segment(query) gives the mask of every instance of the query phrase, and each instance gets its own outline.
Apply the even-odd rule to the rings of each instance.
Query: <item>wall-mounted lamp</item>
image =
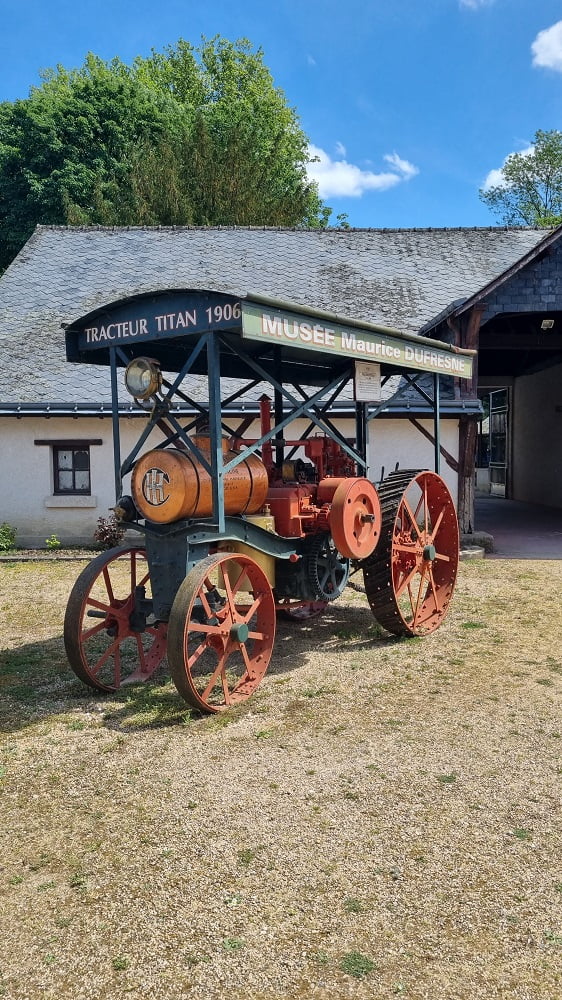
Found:
[[[545,331],[548,330],[552,330],[554,326],[554,320],[549,318],[544,318],[541,323],[541,330]]]

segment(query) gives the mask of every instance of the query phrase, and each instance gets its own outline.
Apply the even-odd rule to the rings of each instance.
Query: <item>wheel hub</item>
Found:
[[[245,643],[249,636],[249,628],[247,624],[243,623],[236,623],[231,626],[230,633],[230,637],[234,640],[241,643]]]

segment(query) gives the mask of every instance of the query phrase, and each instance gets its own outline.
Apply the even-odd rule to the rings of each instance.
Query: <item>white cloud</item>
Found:
[[[531,50],[533,54],[533,66],[549,68],[562,73],[562,21],[559,21],[550,27],[539,32],[531,46]]]
[[[378,173],[368,170],[364,170],[344,159],[334,160],[321,148],[310,144],[309,153],[311,160],[307,166],[308,177],[318,183],[320,196],[324,198],[341,196],[360,197],[368,190],[386,190],[414,177],[419,171],[414,165],[402,159],[395,153],[386,155],[384,159],[394,169]]]
[[[491,170],[487,175],[482,186],[485,191],[493,187],[499,186],[503,186],[503,180],[502,169],[511,154],[507,155],[502,164],[502,167]],[[516,152],[523,156],[532,155],[534,151],[534,147],[532,145]]]
[[[307,61],[310,66],[316,66],[317,64],[315,59],[311,54],[307,54]]]
[[[495,1],[493,0],[459,0],[460,7],[463,7],[476,10],[489,5]]]
[[[338,156],[346,157],[346,147],[339,141],[337,141],[335,145],[335,149]]]
[[[419,173],[419,169],[408,161],[401,158],[396,153],[384,155],[384,160],[394,167],[397,172],[401,174],[404,180],[408,180],[410,179]]]

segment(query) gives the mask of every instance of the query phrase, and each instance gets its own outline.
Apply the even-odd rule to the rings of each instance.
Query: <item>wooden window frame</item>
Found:
[[[52,445],[53,463],[53,496],[91,496],[91,464],[90,447],[87,442],[73,443],[66,444],[58,442]],[[68,451],[72,452],[72,470],[61,470],[58,465],[58,453],[64,451]],[[61,488],[59,476],[62,471],[72,471],[73,486],[69,489]],[[88,461],[87,470],[75,468],[75,453],[80,451],[87,454]],[[76,472],[85,472],[86,470],[88,474],[88,483],[87,488],[76,488]]]

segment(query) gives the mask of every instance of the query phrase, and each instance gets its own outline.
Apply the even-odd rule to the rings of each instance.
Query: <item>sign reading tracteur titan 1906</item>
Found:
[[[172,292],[162,296],[146,296],[133,301],[125,301],[93,314],[68,332],[78,331],[78,349],[82,351],[100,349],[114,346],[175,338],[190,334],[204,333],[210,330],[239,328],[241,323],[241,305],[239,300],[218,294]]]
[[[318,317],[290,312],[249,301],[242,301],[243,336],[254,339],[362,360],[389,364],[407,368],[452,375],[466,379],[472,378],[472,357],[464,353],[458,353],[451,349],[435,347],[433,342],[424,343],[422,338],[401,337],[372,328],[356,327],[327,319],[319,322]]]

